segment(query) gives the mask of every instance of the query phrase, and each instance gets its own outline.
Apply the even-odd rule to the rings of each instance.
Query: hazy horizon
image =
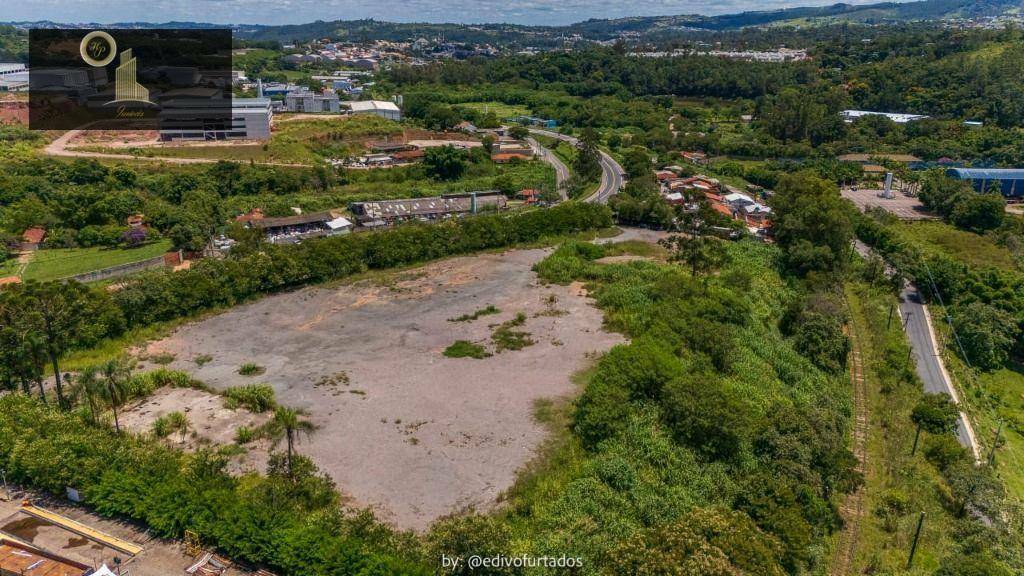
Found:
[[[141,3],[136,0],[30,0],[5,8],[2,17],[4,21],[35,21],[46,20],[63,23],[169,22],[180,21],[241,25],[250,24],[275,25],[308,23],[318,20],[354,20],[370,18],[381,21],[467,24],[500,23],[532,25],[565,25],[592,19],[691,14],[716,15],[755,10],[771,10],[804,6],[826,6],[837,2],[809,0],[804,1],[778,0],[763,1],[729,0],[713,3],[690,0],[652,0],[645,2],[623,2],[611,0],[452,0],[445,2],[430,0],[408,0],[391,4],[361,0],[161,0]],[[847,4],[872,4],[880,0],[846,0]]]

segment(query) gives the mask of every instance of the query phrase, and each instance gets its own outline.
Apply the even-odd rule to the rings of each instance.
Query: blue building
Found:
[[[980,192],[1001,192],[1003,196],[1010,198],[1024,198],[1024,169],[999,169],[977,168],[951,168],[946,171],[946,175],[957,179],[970,181],[973,187]]]

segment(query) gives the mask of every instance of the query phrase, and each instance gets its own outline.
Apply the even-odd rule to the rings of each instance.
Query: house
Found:
[[[654,172],[659,182],[664,182],[668,180],[676,178],[676,174],[669,170],[661,170]]]
[[[455,126],[455,129],[467,133],[472,134],[477,133],[478,129],[475,125],[468,121],[462,121]]]
[[[533,204],[538,202],[542,194],[540,190],[534,189],[524,189],[517,192],[517,197],[521,198],[527,204]]]
[[[413,163],[422,160],[425,155],[424,149],[412,149],[410,150],[402,150],[392,153],[391,156],[392,160],[396,163]]]
[[[235,221],[241,223],[245,224],[251,222],[255,220],[262,220],[264,216],[262,209],[257,207],[248,212],[235,217]]]
[[[138,228],[143,227],[144,223],[144,215],[140,213],[136,213],[127,217],[126,223],[129,228]]]
[[[679,154],[683,159],[694,164],[701,165],[708,165],[708,158],[706,154],[702,152],[692,151],[684,151]]]
[[[41,227],[33,227],[25,230],[22,236],[21,249],[25,251],[34,251],[39,249],[42,245],[42,243],[46,236],[46,229]]]

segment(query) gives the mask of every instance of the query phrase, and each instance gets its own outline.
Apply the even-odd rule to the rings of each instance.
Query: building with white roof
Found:
[[[398,105],[393,102],[387,101],[369,100],[367,101],[359,101],[351,102],[350,106],[353,114],[374,114],[388,119],[397,121],[402,119],[402,113]]]
[[[926,119],[930,116],[904,113],[894,113],[858,110],[844,110],[840,113],[844,121],[851,122],[859,118],[867,116],[884,116],[896,123],[901,124]]]

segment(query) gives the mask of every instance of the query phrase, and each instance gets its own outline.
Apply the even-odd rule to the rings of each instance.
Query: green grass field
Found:
[[[16,257],[0,262],[0,278],[6,277],[14,275],[17,271],[18,265],[18,261]]]
[[[83,273],[156,257],[170,250],[172,243],[168,240],[160,240],[135,249],[80,248],[68,249],[47,249],[36,252],[24,273],[24,280],[52,281]]]
[[[494,112],[499,119],[503,119],[516,116],[527,116],[532,115],[530,109],[522,105],[512,105],[499,102],[490,101],[484,102],[468,102],[456,104],[457,106],[473,110],[481,113]]]
[[[897,229],[903,237],[919,245],[924,249],[944,254],[975,266],[992,266],[1011,269],[1016,267],[1015,259],[1010,251],[994,242],[987,237],[958,229],[946,223],[935,221],[925,221],[921,222],[902,222]]]

